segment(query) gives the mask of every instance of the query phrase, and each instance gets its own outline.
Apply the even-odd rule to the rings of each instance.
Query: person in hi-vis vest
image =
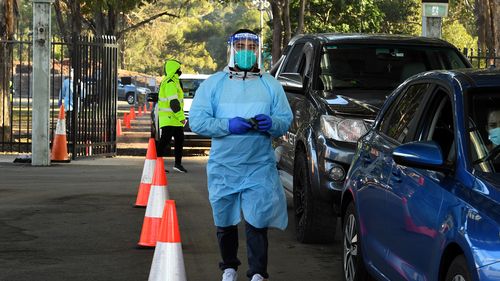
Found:
[[[164,76],[161,83],[159,93],[158,106],[159,126],[161,129],[161,135],[159,143],[158,156],[165,157],[170,149],[170,142],[173,136],[174,138],[174,153],[175,157],[174,170],[184,173],[188,171],[181,165],[182,158],[184,138],[183,128],[186,122],[183,107],[184,106],[183,99],[184,94],[180,82],[179,77],[181,74],[181,65],[177,60],[170,59],[165,62],[164,69]]]

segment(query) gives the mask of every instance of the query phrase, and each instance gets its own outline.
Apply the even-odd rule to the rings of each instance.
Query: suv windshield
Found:
[[[319,76],[325,90],[330,90],[338,88],[365,88],[385,90],[391,90],[395,88],[403,81],[415,74],[429,70],[436,69],[447,69],[466,68],[467,66],[458,53],[453,48],[439,47],[388,45],[334,44],[336,45],[325,45],[323,52],[323,56],[320,63],[321,72]]]
[[[199,86],[204,80],[205,79],[181,79],[182,88],[184,93],[184,98],[194,98],[196,90],[197,90]]]
[[[485,89],[477,88],[468,91],[467,108],[469,124],[468,134],[471,159],[475,169],[489,173],[500,173],[500,88],[491,88]]]

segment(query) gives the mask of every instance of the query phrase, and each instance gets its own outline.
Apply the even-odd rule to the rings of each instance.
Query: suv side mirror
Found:
[[[302,92],[303,90],[303,81],[302,76],[298,73],[282,73],[278,76],[278,80],[286,91],[297,92]]]

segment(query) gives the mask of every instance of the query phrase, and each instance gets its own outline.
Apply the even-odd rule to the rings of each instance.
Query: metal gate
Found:
[[[74,73],[73,90],[74,107],[71,113],[69,140],[74,144],[71,149],[74,158],[95,155],[110,156],[116,155],[116,129],[117,87],[117,44],[115,38],[110,36],[105,36],[96,38],[82,37],[74,41],[73,60]]]
[[[71,44],[52,40],[50,80],[51,84],[50,101],[50,138],[53,140],[61,103],[65,104],[66,117],[66,131],[69,151],[73,159],[89,156],[111,156],[116,155],[116,118],[117,84],[117,60],[118,46],[114,37],[110,36],[100,37],[74,37]],[[32,70],[31,54],[32,42],[30,36],[16,41],[0,41],[0,47],[12,49],[12,55],[10,59],[10,80],[12,86],[10,90],[9,106],[0,106],[0,114],[8,113],[9,118],[0,124],[0,152],[15,153],[30,153],[31,149],[32,97],[36,93],[36,89],[31,86]],[[63,96],[66,92],[71,93],[65,101]],[[0,71],[6,71],[4,66]]]

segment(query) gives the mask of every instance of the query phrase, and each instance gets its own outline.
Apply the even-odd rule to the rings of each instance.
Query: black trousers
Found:
[[[184,141],[184,134],[183,127],[179,126],[166,126],[161,128],[161,135],[158,147],[159,147],[158,152],[158,157],[163,157],[167,156],[170,151],[170,143],[173,136],[174,138],[174,148],[175,164],[181,164],[182,160],[183,147]]]
[[[247,254],[249,269],[246,275],[250,278],[255,274],[259,274],[265,278],[269,277],[267,272],[268,254],[268,245],[267,228],[256,228],[245,221]],[[223,270],[227,268],[233,268],[236,270],[241,263],[237,257],[238,245],[238,229],[236,225],[235,226],[223,227],[217,227],[217,236],[222,260],[219,264],[219,268]]]

